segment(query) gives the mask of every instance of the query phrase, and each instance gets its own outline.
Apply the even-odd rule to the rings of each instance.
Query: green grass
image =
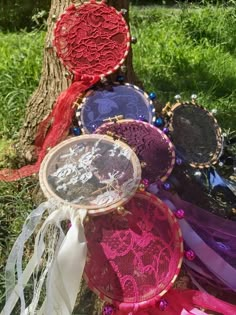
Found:
[[[34,90],[38,82],[40,76],[42,59],[44,32],[34,32],[28,33],[24,32],[20,33],[8,33],[6,34],[0,33],[0,118],[1,122],[0,127],[0,135],[9,138],[17,139],[17,132],[23,123],[25,107],[27,100]]]
[[[131,14],[131,24],[132,34],[138,38],[138,42],[134,47],[134,59],[135,69],[148,90],[155,90],[162,102],[172,101],[175,94],[181,94],[184,99],[190,99],[191,93],[196,93],[199,97],[199,102],[209,109],[218,108],[218,113],[217,117],[223,127],[235,129],[236,117],[236,54],[236,7],[215,7],[209,6],[201,8],[197,7],[189,7],[169,9],[149,6],[151,7],[133,7]]]
[[[133,46],[135,70],[147,90],[156,92],[160,101],[164,104],[169,101],[174,101],[174,96],[180,93],[187,101],[193,92],[199,95],[199,102],[210,109],[218,108],[217,118],[223,127],[227,129],[235,130],[236,116],[236,7],[210,6],[203,7],[163,8],[155,6],[141,7],[132,7],[131,14],[131,23],[132,35],[138,37],[138,43]],[[29,32],[0,34],[0,137],[0,160],[4,163],[2,152],[8,149],[11,139],[17,139],[17,134],[24,120],[25,103],[36,87],[40,76],[43,46],[45,32]],[[33,207],[32,194],[36,183],[29,180],[23,180],[13,184],[0,183],[0,246],[2,250],[0,254],[0,310],[1,308],[1,298],[4,293],[3,284],[3,266],[10,249],[16,237],[20,231],[24,220]]]

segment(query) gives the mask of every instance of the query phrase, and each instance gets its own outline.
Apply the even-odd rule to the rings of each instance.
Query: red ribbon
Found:
[[[81,81],[76,81],[66,90],[62,92],[59,96],[51,113],[39,125],[38,131],[35,140],[36,152],[38,156],[37,162],[32,165],[27,165],[17,170],[8,169],[4,169],[0,171],[0,180],[9,182],[17,180],[26,177],[30,176],[35,173],[39,171],[41,163],[46,154],[48,150],[56,145],[60,142],[65,139],[68,134],[69,129],[72,123],[72,119],[75,111],[74,106],[74,102],[78,99],[80,95],[92,86],[99,81],[100,77],[90,77],[86,76],[78,77],[77,75],[76,79]]]

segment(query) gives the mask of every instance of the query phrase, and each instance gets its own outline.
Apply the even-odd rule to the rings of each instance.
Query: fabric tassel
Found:
[[[87,245],[84,233],[83,222],[88,210],[82,209],[76,210],[70,207],[59,204],[54,201],[50,201],[42,204],[30,214],[23,228],[22,232],[15,243],[7,261],[6,272],[7,286],[6,303],[0,315],[11,315],[19,298],[21,302],[21,315],[31,315],[35,314],[54,315],[59,314],[64,315],[68,315],[72,314],[76,299],[79,289],[87,254]],[[24,245],[37,228],[43,215],[47,209],[50,213],[37,234],[35,241],[34,254],[22,273],[22,261]],[[33,298],[29,306],[26,308],[24,293],[24,289],[33,274],[34,280]],[[65,220],[71,220],[71,226],[68,232],[65,236],[60,223]],[[38,306],[41,292],[46,281],[46,297],[39,311]],[[15,269],[17,269],[17,285],[15,279]],[[45,267],[42,266],[42,261],[45,261]],[[46,235],[48,240],[46,245]]]
[[[39,172],[40,167],[41,163],[46,154],[48,150],[56,145],[67,137],[70,126],[71,126],[74,113],[74,102],[78,99],[80,95],[92,86],[99,81],[100,77],[96,76],[91,78],[86,76],[82,76],[81,78],[75,78],[79,81],[76,81],[66,90],[60,94],[51,113],[49,114],[47,118],[40,123],[37,135],[35,140],[36,152],[38,158],[36,163],[32,165],[27,165],[17,170],[9,169],[4,169],[0,171],[0,181],[4,181],[9,182],[18,180],[32,175]]]

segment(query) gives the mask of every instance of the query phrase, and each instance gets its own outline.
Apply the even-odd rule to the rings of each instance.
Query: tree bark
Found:
[[[21,165],[35,160],[34,151],[34,141],[39,122],[50,112],[59,94],[70,85],[71,81],[66,70],[57,57],[52,45],[53,31],[56,21],[65,8],[71,4],[71,0],[52,0],[51,7],[47,23],[48,25],[48,30],[46,36],[45,42],[43,63],[41,77],[37,88],[29,100],[26,106],[25,122],[19,133],[19,141],[16,146],[18,159]],[[135,76],[132,64],[132,52],[131,50],[125,63],[127,71],[125,72],[126,81],[134,84],[137,80]],[[107,0],[108,4],[114,6],[117,10],[121,10],[123,8],[127,10],[125,17],[128,23],[129,11],[129,0]],[[85,2],[84,0],[77,0],[73,3],[78,4]]]

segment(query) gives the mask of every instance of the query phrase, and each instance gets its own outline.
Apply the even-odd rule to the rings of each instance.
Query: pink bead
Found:
[[[149,185],[149,180],[148,179],[144,179],[140,182],[145,185],[145,187],[146,189]]]
[[[196,255],[194,251],[192,250],[188,250],[185,252],[185,256],[187,260],[192,261],[195,259]]]
[[[166,311],[167,307],[168,307],[168,303],[167,300],[163,299],[161,301],[160,299],[159,307],[160,311]]]
[[[67,225],[67,228],[70,229],[72,225],[71,221],[69,221]]]
[[[175,211],[175,214],[176,218],[181,219],[183,219],[185,214],[184,210],[183,209],[179,209]]]

